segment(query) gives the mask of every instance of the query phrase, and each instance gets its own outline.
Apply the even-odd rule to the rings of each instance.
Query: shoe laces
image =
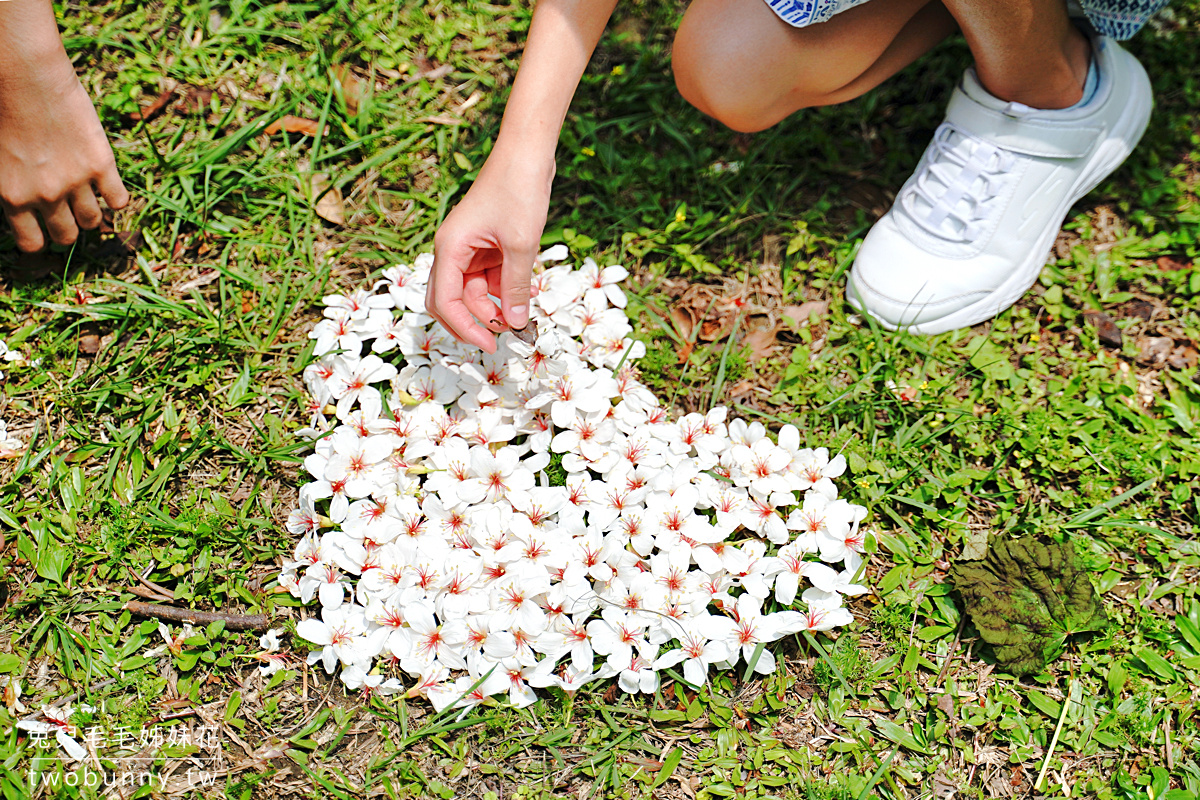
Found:
[[[982,235],[993,212],[998,210],[998,203],[1016,162],[1014,154],[961,130],[949,122],[943,122],[936,131],[929,152],[908,190],[900,200],[911,219],[932,236],[960,243],[974,242]]]

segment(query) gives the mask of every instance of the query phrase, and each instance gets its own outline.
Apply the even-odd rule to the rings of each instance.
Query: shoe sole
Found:
[[[1052,218],[1057,220],[1056,224],[1047,227],[1031,252],[1036,254],[1020,265],[1006,281],[986,298],[946,316],[916,324],[893,324],[874,317],[884,329],[930,335],[970,327],[994,318],[1017,302],[1036,282],[1046,263],[1046,258],[1072,206],[1092,191],[1127,159],[1147,129],[1153,108],[1152,88],[1145,70],[1138,63],[1132,104],[1125,112],[1109,137],[1099,148],[1091,169],[1081,174],[1064,202]],[[852,285],[848,287],[847,298],[851,305],[866,313],[854,296],[856,290]],[[1128,120],[1128,125],[1119,124]]]

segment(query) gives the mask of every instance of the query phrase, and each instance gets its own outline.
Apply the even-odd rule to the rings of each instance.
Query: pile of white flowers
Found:
[[[540,256],[528,335],[504,332],[494,356],[457,342],[425,312],[424,297],[432,256],[387,269],[373,289],[325,297],[324,319],[312,330],[318,360],[304,371],[311,402],[313,451],[304,462],[313,480],[302,487],[287,530],[302,537],[279,582],[306,603],[317,597],[321,616],[300,621],[296,633],[320,647],[307,657],[354,688],[427,697],[436,708],[469,707],[503,692],[518,707],[534,702],[537,686],[573,691],[589,682],[615,677],[624,691],[654,693],[663,670],[678,668],[687,684],[704,685],[711,667],[771,673],[776,667],[769,643],[798,632],[827,630],[852,621],[842,597],[868,591],[854,581],[863,561],[862,507],[838,498],[833,480],[845,471],[844,458],[802,446],[798,429],[784,425],[774,442],[761,424],[730,420],[724,407],[674,420],[637,378],[635,363],[645,347],[629,338],[620,266],[545,267],[568,254],[559,246]],[[406,688],[399,672],[415,679]]]
[[[0,417],[0,458],[14,458],[20,456],[25,449],[26,445],[23,441],[8,431],[8,422]],[[0,340],[0,360],[9,363],[22,363],[26,360],[21,352],[9,348],[6,342]],[[4,378],[4,373],[0,370],[0,380]]]

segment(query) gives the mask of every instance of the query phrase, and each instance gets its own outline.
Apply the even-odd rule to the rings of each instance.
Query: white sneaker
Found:
[[[1060,110],[1037,110],[990,96],[970,68],[952,95],[946,115],[913,176],[903,185],[892,208],[869,232],[857,256],[847,284],[847,302],[889,328],[931,334],[969,326],[990,319],[1017,301],[1036,281],[1068,210],[1128,157],[1147,126],[1153,103],[1150,83],[1139,61],[1109,38],[1092,37],[1099,82],[1094,98],[1082,107]]]

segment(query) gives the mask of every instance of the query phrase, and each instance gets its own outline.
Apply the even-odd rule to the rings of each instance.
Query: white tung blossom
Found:
[[[21,456],[25,450],[26,446],[22,440],[8,431],[8,422],[0,417],[0,458],[16,458]],[[5,341],[0,340],[0,361],[11,363],[25,363],[25,358],[19,350],[11,350]],[[4,380],[4,373],[0,370],[0,380]],[[35,361],[31,366],[37,366]]]
[[[705,683],[711,668],[774,671],[773,641],[804,631],[828,630],[853,620],[842,599],[868,590],[858,583],[865,554],[864,509],[838,498],[834,480],[846,470],[843,457],[803,446],[799,430],[788,424],[774,440],[762,424],[727,418],[725,407],[673,420],[637,376],[636,361],[644,352],[624,314],[623,267],[549,266],[568,254],[557,246],[538,258],[529,343],[506,331],[492,356],[456,342],[425,313],[424,296],[433,257],[386,269],[372,289],[324,297],[325,313],[312,332],[316,359],[305,371],[313,446],[303,465],[311,476],[285,526],[299,541],[278,582],[299,599],[319,604],[319,613],[298,623],[296,633],[316,647],[307,656],[354,689],[425,697],[437,708],[468,708],[500,696],[518,707],[534,702],[539,687],[572,692],[592,681],[614,679],[626,693],[654,693],[667,670],[694,686]],[[265,673],[287,658],[271,634],[262,640]]]

